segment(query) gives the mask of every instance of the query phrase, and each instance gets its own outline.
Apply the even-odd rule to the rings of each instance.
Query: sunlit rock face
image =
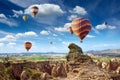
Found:
[[[57,77],[67,77],[67,73],[65,68],[63,64],[64,63],[61,63],[53,67],[52,72],[52,76]]]
[[[81,48],[75,44],[74,43],[70,43],[72,44],[69,44],[68,49],[69,47],[69,51],[67,57],[66,55],[67,61],[73,61],[81,55],[83,54],[83,52]]]
[[[73,43],[71,43],[70,45],[69,43],[68,49],[69,47],[69,52],[67,56],[66,57],[67,61],[71,61],[80,62],[86,62],[90,61],[91,62],[92,61],[91,57],[87,56],[88,55],[83,55],[83,53],[82,48],[77,45]]]

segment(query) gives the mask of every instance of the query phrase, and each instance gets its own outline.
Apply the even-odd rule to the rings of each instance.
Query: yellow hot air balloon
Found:
[[[25,41],[24,46],[27,51],[30,51],[28,50],[32,47],[32,43],[30,42],[26,42]]]
[[[29,18],[25,15],[23,17],[24,22],[25,21]]]

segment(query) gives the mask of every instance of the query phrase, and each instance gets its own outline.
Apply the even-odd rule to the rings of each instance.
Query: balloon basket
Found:
[[[79,41],[82,43],[83,43],[83,41]]]

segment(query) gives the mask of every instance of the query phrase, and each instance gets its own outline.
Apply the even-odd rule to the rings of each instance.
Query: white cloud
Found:
[[[0,47],[4,46],[4,43],[0,43]]]
[[[0,30],[0,34],[9,35],[11,34],[12,36],[13,33],[8,32]]]
[[[35,32],[31,31],[29,32],[25,32],[24,35],[27,36],[37,36],[37,34]]]
[[[98,25],[96,27],[97,30],[102,30],[106,29],[106,28],[111,30],[116,29],[116,26],[109,25],[105,25],[105,23]]]
[[[72,21],[73,20],[78,17],[76,16],[78,15],[70,15],[72,16],[68,16],[68,20]]]
[[[69,12],[74,13],[76,13],[80,15],[84,15],[88,13],[87,12],[83,7],[78,6],[77,5],[74,9],[69,11]]]
[[[63,27],[57,27],[59,28],[55,28],[55,30],[60,32],[64,32],[68,31],[67,28]]]
[[[58,38],[58,41],[62,41],[62,39],[60,38]]]
[[[16,37],[15,37],[12,35],[6,35],[4,38],[0,38],[0,42],[12,42],[16,41]]]
[[[103,22],[103,24],[97,25],[96,28],[98,30],[102,30],[107,28],[107,24],[106,26]]]
[[[13,42],[9,42],[8,45],[9,46],[13,46],[17,44]]]
[[[59,35],[55,34],[53,34],[54,37],[55,35],[55,37]]]
[[[7,19],[7,18],[4,14],[0,14],[0,18]]]
[[[59,5],[53,4],[41,4],[39,5],[35,4],[37,5],[33,5],[29,6],[26,10],[25,8],[25,14],[31,14],[30,9],[31,11],[31,7],[36,6],[39,8],[38,11],[37,17],[38,16],[44,16],[44,17],[49,16],[53,16],[57,15],[65,13],[64,12],[60,7]]]
[[[38,36],[35,32],[32,31],[26,32],[25,33],[17,33],[17,34],[13,34],[13,33],[2,32],[4,34],[7,36],[3,37],[3,38],[0,38],[0,42],[9,42],[10,45],[15,44],[15,43],[12,43],[15,42],[18,39],[22,37],[37,37]],[[1,31],[0,31],[1,32]]]
[[[57,27],[53,29],[60,32],[67,32],[69,27],[71,26],[71,23],[67,23],[63,26],[65,27]]]
[[[111,43],[113,44],[108,43],[110,44],[106,43],[101,44],[93,45],[94,48],[103,47],[101,48],[106,47],[108,47],[113,46],[111,47],[118,45],[116,44]]]
[[[29,37],[33,36],[34,37],[38,36],[35,32],[31,31],[23,33],[17,33],[16,36],[17,38],[24,37]]]
[[[12,10],[14,13],[13,17],[14,17],[18,18],[20,14],[21,16],[23,13],[23,11],[22,10],[16,11],[18,10]]]
[[[62,41],[62,44],[67,45],[69,45],[69,42],[66,42]]]
[[[109,25],[108,28],[112,30],[117,28],[115,27],[117,26],[113,26]]]
[[[16,21],[12,19],[8,19],[4,14],[0,14],[0,23],[6,24],[10,26],[18,26],[17,22]]]
[[[73,42],[68,42],[62,41],[62,44],[66,46],[67,46],[71,43]]]
[[[25,8],[33,4],[42,4],[49,1],[50,0],[8,0],[11,2],[21,7],[24,7]]]
[[[51,33],[48,31],[43,30],[39,33],[42,35],[49,35]]]
[[[18,25],[14,20],[4,19],[0,19],[0,22],[6,24],[10,26],[18,26]]]
[[[8,0],[15,4],[22,7],[27,7],[32,4],[30,0],[26,0],[24,3],[23,0]],[[35,0],[35,1],[36,1],[37,0]]]
[[[109,21],[110,23],[115,25],[116,26],[118,27],[116,28],[120,28],[119,25],[120,27],[120,20],[113,18],[111,19],[109,19]]]
[[[23,13],[23,11],[22,10],[16,11],[18,10],[11,10],[16,14],[22,15]]]
[[[24,35],[24,33],[18,33],[17,32],[16,37],[20,38],[18,37],[23,37]]]
[[[35,6],[38,6],[39,10],[38,11],[38,15],[37,13],[36,17],[33,18],[36,22],[49,25],[52,25],[58,22],[57,20],[56,20],[58,16],[61,16],[64,12],[60,7],[59,5],[51,4],[42,4],[38,5]],[[34,5],[29,6],[26,10],[25,8],[25,14],[28,14],[32,16],[30,10],[30,8]]]
[[[96,36],[90,35],[85,36],[88,38],[94,38]]]
[[[99,31],[93,27],[92,26],[92,30],[97,34],[99,34]]]

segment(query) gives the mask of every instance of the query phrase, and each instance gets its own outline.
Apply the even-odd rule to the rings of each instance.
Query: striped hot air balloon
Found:
[[[24,46],[27,51],[30,51],[28,50],[32,47],[32,43],[30,42],[26,42],[25,41]]]
[[[90,31],[92,26],[92,25],[88,19],[87,18],[83,18],[79,19],[81,18],[77,18],[73,20],[71,24],[71,27],[74,34],[75,34],[80,38],[81,42],[82,42],[82,41],[87,35]]]
[[[33,17],[35,17],[37,15],[38,11],[39,8],[36,6],[32,6],[34,7],[31,7],[30,11]]]

